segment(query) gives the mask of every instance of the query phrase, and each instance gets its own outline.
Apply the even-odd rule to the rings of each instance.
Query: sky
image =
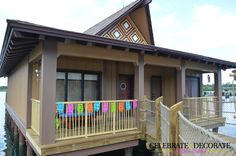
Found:
[[[236,0],[230,0],[224,1],[222,0],[152,0],[150,7],[152,22],[153,32],[156,46],[179,50],[203,55],[226,60],[236,62]],[[0,47],[2,47],[3,40],[6,28],[6,19],[16,19],[29,22],[56,28],[78,32],[82,32],[133,1],[135,0],[69,0],[65,1],[59,0],[8,0],[0,0]],[[232,82],[232,78],[228,76],[231,70],[223,72],[222,80],[224,83],[228,82]],[[6,85],[6,79],[0,78],[0,85]]]

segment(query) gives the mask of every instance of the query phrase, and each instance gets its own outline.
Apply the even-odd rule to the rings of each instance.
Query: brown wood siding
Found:
[[[28,71],[28,57],[26,57],[18,64],[14,71],[10,74],[9,73],[8,82],[8,104],[16,113],[20,120],[24,122],[25,125],[26,121],[26,117],[27,97]]]
[[[145,68],[145,87],[144,85],[145,94],[150,100],[151,92],[151,77],[154,76],[160,76],[162,79],[162,94],[164,98],[164,103],[169,107],[175,104],[176,95],[175,93],[176,83],[176,79],[175,68],[169,68],[165,67],[155,66],[146,65]]]
[[[132,63],[122,62],[110,61],[98,59],[83,58],[79,57],[60,56],[58,59],[58,63],[57,67],[58,69],[62,69],[82,71],[92,71],[101,72],[101,80],[102,78],[101,84],[102,90],[101,88],[102,94],[102,99],[105,100],[116,100],[118,95],[117,90],[117,78],[119,74],[134,75],[134,64]]]
[[[32,98],[35,99],[39,100],[40,95],[39,90],[40,92],[40,77],[39,79],[36,75],[36,71],[35,73],[36,66],[34,65],[32,65]]]
[[[85,58],[73,57],[64,56],[60,56],[58,59],[57,68],[60,69],[76,70],[93,71],[102,71],[102,60],[94,59]]]
[[[130,17],[137,27],[142,34],[145,39],[149,45],[150,43],[151,45],[151,39],[149,31],[148,21],[147,16],[145,9],[145,7],[142,7],[136,10],[132,13],[131,12]]]
[[[121,74],[130,75],[134,75],[134,64],[130,63],[120,62],[118,64],[118,73]]]
[[[62,56],[61,55],[65,56],[69,56],[85,58],[90,58],[104,60],[116,61],[129,62],[133,62],[137,63],[138,61],[138,54],[134,53],[127,52],[122,50],[118,50],[109,48],[103,48],[92,46],[85,46],[73,43],[69,43],[67,44],[58,42],[58,56]]]

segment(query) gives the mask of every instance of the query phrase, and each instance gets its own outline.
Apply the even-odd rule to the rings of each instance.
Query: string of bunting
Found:
[[[99,112],[100,110],[104,113],[109,112],[109,108],[112,113],[113,113],[117,111],[120,112],[128,111],[132,109],[136,109],[138,104],[136,99],[132,101],[118,102],[101,102],[97,101],[93,103],[87,103],[87,111],[88,113]],[[73,104],[67,104],[65,105],[63,102],[59,102],[61,103],[57,103],[56,110],[56,112],[60,115],[64,114],[64,111],[66,105],[66,114],[73,114],[74,107],[75,107],[75,111],[76,109],[79,115],[85,111],[85,104],[81,103],[79,103],[78,102],[77,107]]]

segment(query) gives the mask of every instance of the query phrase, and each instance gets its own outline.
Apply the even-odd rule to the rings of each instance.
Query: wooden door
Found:
[[[133,99],[133,76],[131,75],[119,75],[119,81],[118,85],[119,97],[120,100],[125,99]]]
[[[162,80],[160,76],[152,76],[151,79],[151,100],[155,100],[162,95]]]
[[[200,78],[198,77],[187,76],[186,79],[186,89],[185,87],[186,91],[186,97],[200,97]]]

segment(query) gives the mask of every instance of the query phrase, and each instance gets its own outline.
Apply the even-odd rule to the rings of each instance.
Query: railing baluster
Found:
[[[136,125],[137,119],[136,112],[137,114],[137,108],[134,108],[133,104],[133,100],[113,100],[109,101],[99,101],[99,107],[97,101],[70,102],[57,102],[56,105],[57,112],[55,117],[56,125],[56,140],[60,140],[77,137],[85,137],[102,134],[111,133],[115,134],[120,131],[123,131],[137,129]],[[39,120],[39,116],[32,116],[32,127],[36,127],[34,128],[37,129],[37,125],[33,121]],[[62,112],[59,112],[58,104],[62,104],[61,108],[63,108]],[[38,113],[34,111],[39,111],[39,109],[32,109],[33,115]],[[130,102],[130,107],[132,108],[127,108],[126,103],[127,101]],[[104,102],[105,104],[107,108],[103,108]],[[33,106],[33,100],[32,103]]]

